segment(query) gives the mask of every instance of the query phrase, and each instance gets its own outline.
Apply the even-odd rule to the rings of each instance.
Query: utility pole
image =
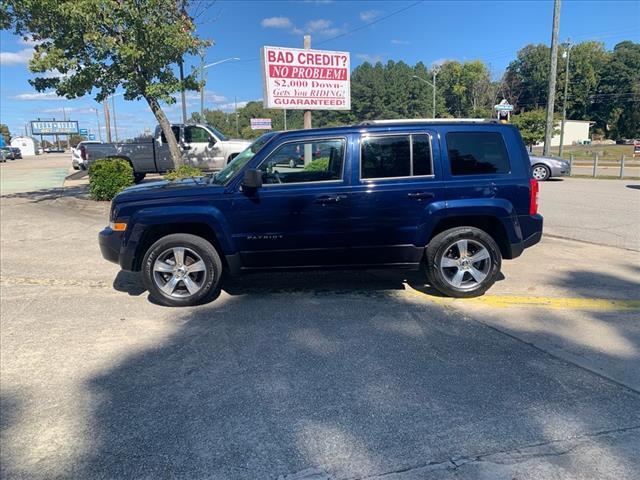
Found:
[[[94,108],[96,115],[97,124],[98,134],[100,142],[102,142],[101,126],[100,125],[98,109],[96,108]]]
[[[237,107],[237,97],[234,96],[234,112],[236,128],[236,136],[239,137],[239,125]]]
[[[550,146],[554,128],[554,109],[556,82],[558,45],[559,20],[561,0],[554,0],[553,20],[553,24],[551,42],[551,62],[549,75],[547,107],[546,115],[545,136],[543,155],[550,156]]]
[[[103,100],[103,106],[105,118],[105,123],[106,139],[107,143],[111,143],[111,131],[110,116],[109,112],[108,99]]]
[[[204,116],[204,49],[202,49],[200,53],[200,122],[205,123]]]
[[[283,109],[284,125],[284,129],[286,132],[287,128],[287,114],[286,109]]]
[[[569,77],[569,71],[570,53],[572,45],[570,39],[567,39],[566,47],[563,56],[566,60],[565,67],[565,83],[564,87],[563,108],[561,128],[560,136],[559,157],[562,157],[563,153],[564,134],[565,130],[566,114],[568,93]]]
[[[304,129],[308,129],[312,128],[312,112],[309,110],[305,110],[304,113]],[[305,35],[304,38],[303,48],[306,49],[311,49],[311,36],[309,35]],[[307,164],[306,159],[305,157],[305,164]]]
[[[432,118],[436,119],[436,77],[438,72],[438,68],[434,64],[433,71],[433,85],[432,83],[433,91],[433,103],[432,114]]]
[[[113,121],[115,137],[115,141],[118,142],[118,134],[116,118],[116,110],[115,95],[112,95],[112,103],[113,117]]]
[[[63,118],[65,122],[67,121],[66,112],[66,111],[65,107],[62,107],[63,111]],[[67,149],[70,149],[70,134],[67,134]]]

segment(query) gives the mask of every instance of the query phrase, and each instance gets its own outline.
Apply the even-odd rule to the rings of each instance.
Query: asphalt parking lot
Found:
[[[65,169],[69,163],[68,155],[37,164],[46,179],[34,185],[16,172],[41,158],[2,164],[0,287],[2,320],[0,324],[1,474],[2,478],[184,478],[239,479],[254,478],[313,479],[380,478],[398,480],[431,478],[496,479],[637,479],[640,438],[640,182],[568,179],[542,185],[541,207],[551,236],[504,267],[504,278],[484,297],[474,300],[449,300],[435,295],[417,273],[387,271],[260,274],[226,282],[218,299],[209,305],[184,309],[164,308],[149,301],[137,275],[124,273],[101,259],[95,237],[107,220],[108,206],[76,198],[76,187],[62,189],[62,181],[48,169]],[[5,190],[7,174],[20,185]]]

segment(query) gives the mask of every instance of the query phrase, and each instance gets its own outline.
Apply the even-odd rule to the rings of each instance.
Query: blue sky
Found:
[[[235,1],[195,2],[191,12],[197,16],[197,28],[200,36],[216,41],[206,54],[207,63],[230,57],[239,57],[241,61],[225,63],[208,69],[205,106],[232,110],[235,98],[240,105],[249,100],[261,99],[263,93],[258,51],[262,45],[301,47],[304,33],[312,34],[312,47],[350,52],[352,68],[365,61],[401,60],[412,65],[419,61],[429,64],[447,59],[465,60],[480,59],[490,64],[494,77],[499,77],[518,50],[528,43],[550,43],[553,1],[469,1],[463,2],[421,1],[333,1],[320,0],[295,2],[271,1]],[[59,99],[53,94],[36,93],[27,81],[31,77],[26,64],[33,46],[4,30],[0,35],[0,123],[8,124],[12,132],[18,133],[28,121],[38,117],[62,119],[64,107],[69,118],[79,121],[81,127],[97,132],[95,108],[100,106],[89,96],[73,100]],[[602,40],[609,49],[622,40],[640,41],[640,1],[593,1],[563,0],[560,22],[560,38],[577,41]],[[155,121],[145,102],[127,102],[120,96],[115,96],[119,138],[134,136],[146,128],[154,129]],[[199,95],[191,91],[188,95],[188,112],[199,110]],[[180,121],[180,106],[176,104],[166,109],[171,120]],[[187,69],[199,65],[199,58],[187,59]],[[100,109],[100,122],[104,130],[103,116]]]

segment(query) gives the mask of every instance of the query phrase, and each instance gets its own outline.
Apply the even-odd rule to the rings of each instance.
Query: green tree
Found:
[[[194,90],[199,87],[195,73],[186,76],[182,83],[176,76],[174,66],[188,54],[195,54],[209,43],[196,36],[194,23],[187,13],[187,0],[147,0],[125,1],[93,0],[3,0],[3,15],[7,17],[16,34],[42,42],[35,47],[35,53],[29,64],[31,72],[42,73],[58,70],[62,76],[42,76],[30,81],[37,91],[55,89],[57,95],[74,98],[91,93],[96,89],[95,98],[100,103],[121,86],[126,100],[145,99],[167,138],[175,166],[182,164],[180,151],[160,102],[175,103],[173,95],[182,88]]]
[[[545,134],[546,114],[544,109],[537,109],[521,113],[512,117],[512,123],[517,126],[526,145],[531,147],[535,144],[544,140]]]
[[[9,144],[11,139],[11,136],[10,131],[7,125],[5,124],[0,124],[0,134],[4,139],[5,144]]]
[[[537,45],[527,45],[517,53],[517,58],[508,65],[505,74],[505,83],[513,86],[517,85],[519,96],[515,104],[516,108],[534,109],[545,106],[547,100],[548,80],[550,65],[550,48],[542,43]]]
[[[72,147],[76,147],[79,143],[87,139],[84,135],[74,134],[69,136],[69,142]]]
[[[599,127],[603,129],[609,138],[634,138],[640,136],[640,44],[629,41],[625,41],[616,45],[612,53],[602,69],[601,80],[596,93],[592,96],[594,119]]]

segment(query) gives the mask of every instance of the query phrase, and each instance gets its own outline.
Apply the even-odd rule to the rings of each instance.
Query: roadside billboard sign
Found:
[[[79,131],[77,121],[36,121],[30,121],[32,135],[42,135],[65,134],[77,134]]]
[[[287,48],[264,46],[261,51],[261,57],[264,89],[263,102],[265,108],[309,110],[347,110],[351,109],[350,86],[350,57],[348,52]]]
[[[254,130],[268,130],[272,129],[271,119],[269,118],[252,118],[251,120],[250,118],[251,129]]]
[[[91,140],[95,140],[96,136],[95,138],[95,134],[92,133],[88,135],[88,139]]]
[[[79,134],[82,135],[86,136],[88,134],[88,130],[86,128],[83,128],[79,129]]]
[[[503,99],[499,104],[493,106],[496,111],[506,111],[510,112],[513,111],[514,107],[513,105],[509,104],[507,100]]]

